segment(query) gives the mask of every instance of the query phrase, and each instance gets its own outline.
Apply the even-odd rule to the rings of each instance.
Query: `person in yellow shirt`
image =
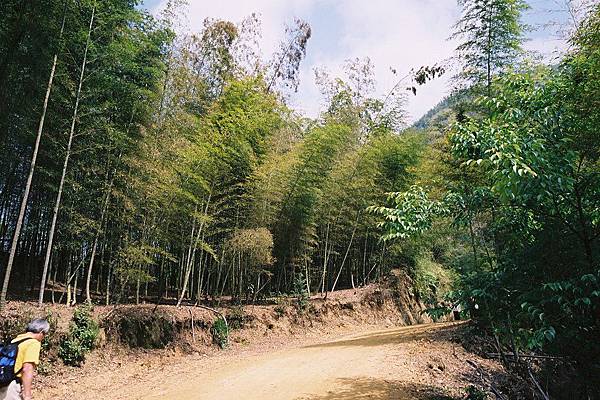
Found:
[[[17,379],[13,381],[7,386],[0,388],[0,400],[32,400],[32,384],[34,372],[40,360],[41,343],[51,327],[46,319],[33,319],[27,326],[26,333],[17,336],[11,343],[19,342],[15,365],[14,368]]]

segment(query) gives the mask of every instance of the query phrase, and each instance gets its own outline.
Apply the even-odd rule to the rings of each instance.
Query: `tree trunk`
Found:
[[[344,266],[351,247],[355,234],[358,224],[358,219],[357,217],[357,222],[352,233],[349,243],[342,262],[340,268],[338,272],[335,280],[332,286],[331,292],[333,292],[334,291]]]
[[[473,255],[475,264],[476,266],[478,262],[476,244],[475,239],[475,235],[473,227],[472,219],[470,217],[469,219],[469,230]]]
[[[100,269],[96,283],[96,292],[101,295],[102,289],[101,284],[104,273],[105,267],[104,263],[105,257],[106,246],[105,244],[101,247],[100,264]]]
[[[223,272],[223,268],[225,259],[225,246],[222,246],[221,253],[220,261],[217,264],[218,270],[215,284],[214,285],[214,292],[213,297],[221,296],[219,294],[219,285],[221,281],[221,277]],[[225,276],[224,283],[227,279],[227,277]]]
[[[486,82],[487,96],[491,98],[491,86],[492,76],[491,69],[492,67],[491,62],[493,49],[492,48],[492,24],[493,6],[494,5],[490,4],[491,10],[489,10],[487,21],[488,25],[487,27],[488,31],[487,39],[486,60]],[[491,114],[491,110],[488,109],[488,113]]]
[[[136,301],[136,305],[139,305],[140,303],[140,277],[138,276],[136,280],[136,292],[135,297]]]
[[[366,274],[367,249],[368,243],[368,233],[369,235],[368,227],[365,234],[365,239],[363,256],[362,271],[362,275],[363,281],[364,281]]]
[[[326,285],[325,280],[327,268],[328,260],[328,242],[330,226],[329,224],[327,225],[326,236],[324,254],[324,258],[322,274],[321,283],[321,294],[323,294],[324,293],[326,289]]]
[[[241,259],[242,253],[242,251],[238,252],[238,258],[239,278],[238,296],[238,300],[241,305],[242,300],[243,282],[243,272]]]
[[[207,262],[207,258],[206,251],[204,255],[203,253],[200,259],[200,263],[198,269],[198,275],[196,291],[196,299],[198,300],[201,298],[203,285],[204,281],[203,276],[204,278],[204,269],[206,269]],[[202,236],[201,241],[204,242],[204,234],[202,234]]]
[[[57,278],[58,266],[57,264],[54,268],[54,272],[52,281],[53,283],[51,291],[51,298],[52,304],[54,304],[56,303],[55,298],[55,287]]]
[[[77,270],[75,273],[75,280],[73,290],[72,303],[69,305],[75,306],[77,303],[78,286],[79,280],[79,273]]]
[[[308,265],[308,256],[305,255],[305,276],[306,286],[307,292],[309,296],[311,295],[310,280],[309,270]]]
[[[66,306],[70,305],[71,301],[71,282],[70,278],[71,272],[72,258],[69,254],[68,265],[67,263],[66,279],[65,283],[66,289]],[[59,298],[59,303],[60,303],[62,299],[62,295],[60,300]]]
[[[232,260],[227,269],[219,295],[219,299],[220,298],[222,297],[229,277],[229,273],[230,273],[234,265],[235,253],[232,256]]]
[[[192,268],[191,268],[194,261],[196,249],[199,240],[204,227],[205,219],[201,222],[197,232],[193,241],[190,248],[191,252],[188,259],[181,293],[177,303],[177,307],[179,307],[182,301],[185,296],[191,273]],[[211,195],[209,194],[206,204],[204,212],[204,217],[208,216],[207,215],[208,209],[211,199]]]
[[[90,260],[87,272],[86,285],[86,303],[91,304],[90,286],[93,266],[98,243],[102,228],[105,216],[108,206],[113,181],[112,179],[108,186],[106,194],[104,200],[100,218],[100,226],[97,230],[94,241]]]
[[[107,306],[109,305],[110,301],[110,289],[111,279],[112,267],[109,265],[107,273],[106,285],[105,304]]]
[[[53,241],[60,204],[69,160],[71,153],[72,144],[78,112],[85,70],[87,62],[87,54],[89,48],[95,12],[95,5],[92,9],[88,30],[81,71],[76,96],[74,109],[72,117],[71,124],[67,148],[60,181],[56,202],[54,208],[51,226],[49,232],[48,241],[44,266],[44,270],[46,270],[52,251]],[[40,295],[38,300],[38,304],[41,305],[43,301],[43,296],[44,288],[40,287]],[[44,284],[44,279],[42,279],[42,284]]]

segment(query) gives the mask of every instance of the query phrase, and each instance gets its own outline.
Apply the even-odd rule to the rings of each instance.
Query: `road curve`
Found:
[[[141,400],[175,399],[182,400],[259,400],[316,400],[339,399],[414,399],[414,391],[409,387],[401,387],[386,385],[391,380],[402,379],[403,371],[408,374],[410,366],[404,369],[393,366],[393,377],[390,368],[395,352],[401,344],[424,339],[432,332],[447,327],[453,324],[425,324],[384,330],[374,331],[319,344],[267,353],[221,365],[214,369],[206,366],[199,366],[197,371],[186,370],[150,387],[140,388],[135,398]]]

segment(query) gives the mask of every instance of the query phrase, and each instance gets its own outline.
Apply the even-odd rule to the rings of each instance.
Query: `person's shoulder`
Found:
[[[34,358],[38,357],[41,350],[41,342],[34,338],[31,338],[31,340],[25,340],[19,344],[18,349],[19,347],[19,352],[24,352],[24,353],[29,355],[29,357],[34,357]],[[29,337],[24,337],[27,338]]]

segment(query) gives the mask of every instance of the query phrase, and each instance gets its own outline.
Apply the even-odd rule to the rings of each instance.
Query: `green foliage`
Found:
[[[306,283],[306,279],[304,275],[300,273],[295,276],[293,287],[293,291],[292,293],[295,298],[295,305],[297,309],[301,314],[307,311],[310,305],[310,294],[307,290]]]
[[[414,289],[421,300],[427,305],[432,305],[437,304],[439,300],[443,299],[449,291],[451,287],[452,281],[451,273],[444,268],[443,266],[432,259],[432,255],[426,253],[417,257],[414,274],[415,278],[414,283]]]
[[[58,354],[66,365],[77,366],[81,366],[85,360],[86,353],[93,349],[99,332],[99,328],[97,322],[93,319],[91,306],[80,306],[75,310],[68,333],[61,341],[59,345]]]
[[[448,307],[444,306],[436,306],[434,307],[430,307],[425,309],[424,312],[426,314],[435,322],[439,321],[442,318],[446,316],[451,313],[452,309]]]
[[[469,385],[465,390],[465,394],[466,394],[465,400],[485,400],[489,398],[489,397],[486,392],[483,391],[477,387],[473,385]]]
[[[211,327],[211,333],[213,338],[213,342],[223,349],[228,345],[229,332],[226,322],[221,318],[217,318],[213,323]]]
[[[432,234],[432,226],[449,228],[456,250],[439,252],[433,259],[454,267],[459,276],[453,291],[453,301],[460,301],[474,319],[499,337],[500,345],[515,351],[543,351],[570,358],[584,379],[587,392],[598,386],[598,355],[600,351],[596,338],[600,331],[598,322],[600,273],[598,257],[600,232],[598,205],[600,201],[600,144],[597,133],[600,120],[598,75],[600,71],[599,43],[600,7],[594,5],[573,38],[574,50],[557,65],[548,67],[530,62],[508,68],[518,48],[518,11],[524,3],[508,1],[490,2],[464,1],[465,15],[459,24],[458,36],[469,39],[459,49],[459,57],[465,57],[464,78],[471,83],[471,112],[460,112],[450,126],[447,141],[434,137],[429,153],[438,159],[426,164],[418,182],[424,187],[429,184],[429,193],[419,188],[392,194],[389,207],[370,207],[371,211],[384,218],[380,225],[386,229],[382,238],[396,240],[409,265],[419,269],[419,256],[426,247],[421,238]],[[484,31],[493,28],[493,23],[506,30],[490,48],[485,42]],[[434,286],[432,276],[426,272],[415,278],[418,291]],[[497,5],[496,11],[507,12],[506,16],[493,21],[483,18],[492,10],[484,7],[487,3]],[[443,303],[430,308],[435,316],[444,311]],[[445,180],[435,177],[441,173]]]
[[[230,249],[232,259],[238,258],[243,258],[243,265],[240,263],[239,267],[242,268],[248,277],[248,282],[256,282],[260,283],[260,278],[263,276],[269,279],[273,274],[270,269],[274,261],[272,256],[273,246],[273,235],[265,228],[259,228],[257,229],[244,229],[236,230],[228,242],[227,248]],[[252,291],[253,301],[261,288],[251,285],[247,290]]]
[[[512,63],[521,51],[524,27],[520,20],[522,11],[528,7],[526,2],[522,0],[460,0],[459,3],[462,7],[462,14],[454,29],[451,39],[457,39],[461,41],[456,50],[456,58],[462,65],[458,78],[470,84],[472,88],[481,90],[483,86],[489,86],[493,77]]]
[[[388,193],[388,200],[391,204],[391,207],[382,207],[372,206],[368,208],[369,211],[383,216],[386,220],[378,225],[387,232],[383,237],[383,240],[404,239],[423,232],[431,228],[434,218],[446,212],[444,205],[438,201],[433,201],[429,199],[424,189],[417,186],[412,186],[407,192]]]
[[[496,233],[517,246],[499,248],[503,263],[497,272],[488,276],[494,278],[483,287],[474,282],[477,288],[471,293],[490,302],[504,301],[505,305],[494,310],[518,315],[517,299],[528,300],[522,302],[521,307],[529,317],[521,321],[520,342],[527,347],[539,347],[558,338],[568,341],[576,340],[572,333],[596,329],[593,322],[586,322],[586,316],[595,305],[589,296],[594,292],[593,279],[589,282],[592,286],[585,291],[581,277],[595,277],[597,269],[592,249],[596,246],[590,233],[600,231],[597,222],[598,177],[594,167],[597,156],[573,144],[586,137],[587,132],[577,121],[577,115],[566,103],[556,100],[567,94],[572,66],[567,62],[559,72],[534,70],[510,74],[498,80],[498,96],[482,100],[492,112],[492,116],[481,121],[471,120],[457,125],[452,135],[453,150],[456,157],[464,161],[465,168],[475,166],[488,176],[492,192],[500,205],[496,217],[505,224],[495,227]],[[570,270],[567,275],[560,254],[542,267],[535,259],[530,265],[538,266],[537,271],[523,263],[522,259],[541,250],[547,253],[536,257],[549,258],[545,235],[553,235],[563,231],[563,239],[579,247],[580,253],[571,255]],[[500,300],[505,297],[496,291],[488,292],[491,286],[503,287],[511,294],[512,299]],[[530,271],[527,284],[518,282],[517,269]],[[570,277],[561,283],[552,280]],[[574,324],[564,324],[567,316]],[[567,292],[572,301],[564,300]],[[535,289],[531,290],[532,282],[537,282]],[[556,319],[563,321],[558,328]]]
[[[352,132],[348,126],[332,123],[321,127],[317,127],[308,132],[304,139],[293,151],[296,159],[290,171],[286,173],[286,186],[290,189],[281,197],[281,203],[277,205],[277,213],[273,216],[278,219],[270,222],[275,225],[272,231],[274,235],[274,254],[276,259],[284,263],[283,267],[288,268],[293,265],[299,266],[312,250],[314,246],[312,242],[314,235],[317,206],[325,187],[326,179],[338,158],[349,145],[350,136]]]
[[[59,356],[63,361],[66,365],[75,366],[81,366],[85,360],[85,354],[87,350],[76,340],[65,338],[60,342],[59,352]]]

